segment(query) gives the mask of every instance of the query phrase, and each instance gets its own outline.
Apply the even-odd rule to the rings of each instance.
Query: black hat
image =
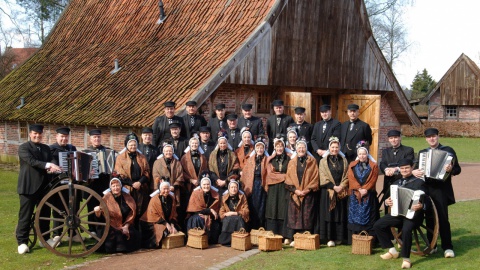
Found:
[[[347,107],[348,110],[359,110],[359,106],[356,104],[349,104]]]
[[[325,111],[331,110],[331,106],[327,104],[322,104],[324,105],[321,105],[319,109],[321,113],[322,112],[327,112]]]
[[[164,107],[175,107],[176,103],[175,105],[175,102],[171,101],[168,101],[164,103]]]
[[[195,101],[188,101],[187,103],[186,101],[186,106],[197,106],[197,102]]]
[[[34,124],[30,125],[30,131],[33,131],[39,133],[43,133],[44,126],[39,124]]]
[[[218,103],[215,107],[215,110],[221,110],[225,109],[226,105],[225,107],[225,104],[221,103],[219,105]]]
[[[438,129],[434,128],[429,128],[425,130],[424,133],[425,137],[427,137],[433,135],[438,135],[439,133]]]
[[[253,108],[252,104],[242,104],[241,108],[244,110],[249,111],[247,110],[252,110],[252,106]]]
[[[401,166],[403,166],[408,165],[413,166],[413,160],[409,158],[405,158],[401,159],[398,163],[399,168]]]
[[[127,134],[125,139],[124,142],[124,146],[126,147],[129,141],[134,140],[135,140],[138,145],[138,140],[139,142],[137,135],[134,133],[129,133],[131,134]]]
[[[209,133],[211,132],[211,128],[208,126],[202,126],[199,128],[199,132],[209,132]]]
[[[102,133],[100,129],[92,129],[94,130],[90,130],[89,133],[90,136],[97,135],[101,135]]]
[[[171,121],[173,122],[169,124],[169,128],[181,128],[182,126],[182,124],[178,121]]]
[[[272,103],[273,106],[284,106],[284,102],[281,100],[274,100]]]
[[[306,109],[303,107],[296,107],[294,110],[295,114],[301,114],[305,113]]]
[[[61,128],[57,128],[56,131],[57,133],[65,135],[69,135],[70,131],[70,128],[66,127],[59,127]]]
[[[153,129],[149,127],[146,127],[142,128],[141,132],[142,134],[145,133],[153,133]]]
[[[227,120],[236,120],[237,119],[237,115],[235,114],[228,114],[226,117]]]
[[[397,130],[389,130],[387,134],[387,137],[399,136],[397,137],[401,136],[401,132]]]

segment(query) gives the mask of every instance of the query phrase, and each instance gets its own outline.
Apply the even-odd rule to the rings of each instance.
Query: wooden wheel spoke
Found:
[[[84,218],[89,216],[90,215],[95,214],[95,213],[93,210],[83,215],[79,216],[80,219],[84,219]]]
[[[69,208],[63,196],[62,192],[58,192],[58,194],[61,200],[65,210],[66,214],[69,215]]]
[[[58,213],[61,213],[61,210],[60,210],[49,202],[47,201],[46,200],[45,205],[46,205]]]
[[[54,221],[63,222],[66,220],[62,218],[57,218],[45,217],[39,217],[39,220]]]
[[[77,216],[80,215],[80,214],[87,205],[87,204],[90,200],[92,196],[91,194],[80,206],[79,209],[78,209],[76,214]]]
[[[82,224],[85,224],[99,226],[106,226],[106,223],[99,222],[87,221],[82,221]]]
[[[98,241],[100,241],[100,238],[96,235],[93,234],[83,226],[81,225],[79,226],[82,230],[83,231],[89,235],[93,238],[97,240]]]

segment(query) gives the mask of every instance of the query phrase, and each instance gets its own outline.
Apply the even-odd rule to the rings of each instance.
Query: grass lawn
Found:
[[[480,138],[440,138],[440,144],[452,147],[456,152],[458,158],[460,162],[480,162]],[[402,144],[409,146],[414,148],[415,153],[417,153],[421,150],[427,148],[428,146],[424,137],[402,137]]]
[[[384,261],[378,256],[386,251],[380,248],[375,248],[371,256],[351,254],[351,246],[338,246],[330,249],[323,244],[320,249],[315,251],[302,251],[291,248],[285,248],[284,250],[275,252],[263,252],[233,265],[229,269],[260,269],[264,270],[271,269],[381,269],[401,269],[402,259]],[[443,252],[439,248],[439,253],[425,257],[421,257],[413,254],[411,258],[413,265],[413,269],[446,269],[450,270],[459,269],[477,269],[480,264],[480,245],[480,228],[478,225],[478,216],[480,216],[480,201],[476,201],[460,202],[449,207],[450,220],[452,228],[452,232],[453,242],[456,258],[452,259],[447,259],[443,258]]]

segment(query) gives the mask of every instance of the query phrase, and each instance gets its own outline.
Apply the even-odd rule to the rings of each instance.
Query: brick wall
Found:
[[[442,106],[441,103],[440,91],[436,91],[429,101],[429,110],[428,121],[440,121],[455,122],[453,121],[462,122],[480,122],[480,106],[457,106],[457,110],[458,118],[445,118],[445,106]],[[463,133],[467,131],[463,128],[461,132]],[[454,125],[451,127],[458,126],[463,126],[461,125]],[[470,133],[469,131],[466,133]]]
[[[402,133],[406,136],[415,136],[419,137],[424,136],[424,130],[431,127],[437,128],[439,131],[441,136],[448,137],[480,137],[480,122],[469,122],[459,121],[461,122],[453,121],[423,121],[423,126],[419,127],[408,125],[402,125]]]
[[[388,131],[394,129],[401,130],[401,126],[398,120],[391,109],[385,97],[381,97],[380,118],[380,124],[378,134],[379,145],[378,146],[378,158],[380,161],[382,150],[390,146],[387,135]]]

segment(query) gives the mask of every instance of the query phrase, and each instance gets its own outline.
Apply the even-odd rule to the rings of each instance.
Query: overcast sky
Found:
[[[441,78],[459,57],[463,52],[479,65],[480,59],[480,0],[416,0],[414,6],[408,7],[405,13],[405,22],[409,33],[408,35],[412,45],[409,52],[403,56],[398,65],[394,66],[394,71],[400,84],[409,88],[417,72],[421,72],[425,67],[431,76],[438,82]]]

